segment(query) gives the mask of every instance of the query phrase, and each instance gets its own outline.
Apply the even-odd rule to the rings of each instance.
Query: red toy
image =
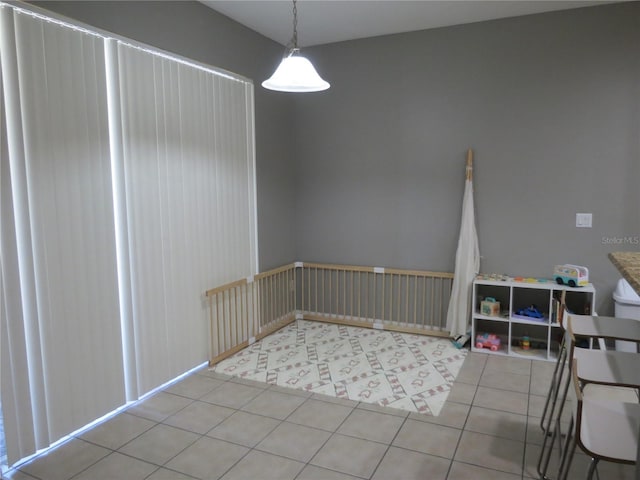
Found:
[[[499,349],[501,342],[500,338],[493,334],[483,333],[485,334],[478,334],[476,337],[476,342],[475,344],[478,349],[484,348],[488,348],[492,351],[496,351]]]

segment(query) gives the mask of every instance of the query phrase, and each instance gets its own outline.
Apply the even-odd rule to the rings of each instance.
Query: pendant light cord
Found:
[[[293,0],[293,34],[291,42],[293,44],[292,49],[292,51],[298,51],[297,25],[297,0]]]
[[[290,41],[285,47],[284,55],[280,64],[271,77],[263,82],[262,86],[268,89],[285,92],[318,92],[330,88],[330,84],[321,78],[318,74],[310,61],[305,57],[300,55],[300,50],[298,46],[297,17],[297,0],[292,0],[293,4],[293,35]]]

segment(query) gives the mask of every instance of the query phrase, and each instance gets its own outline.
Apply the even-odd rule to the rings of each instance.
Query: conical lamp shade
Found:
[[[284,58],[272,76],[267,80],[262,83],[262,87],[272,90],[288,92],[313,92],[327,90],[331,85],[320,77],[310,61],[305,57],[297,55],[291,55]]]

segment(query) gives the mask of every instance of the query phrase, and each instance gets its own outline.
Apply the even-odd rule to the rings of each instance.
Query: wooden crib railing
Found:
[[[297,319],[314,320],[383,329],[440,336],[446,336],[446,317],[453,279],[453,273],[297,262],[209,290],[205,294],[209,302],[211,345],[210,366],[218,362]]]
[[[453,279],[452,273],[368,267],[304,263],[299,273],[301,277],[301,313],[305,319],[326,321],[391,330],[442,336],[446,335],[446,317]]]
[[[291,264],[208,290],[206,294],[209,305],[210,329],[210,365],[214,364],[288,324],[296,319],[296,269],[294,264]]]

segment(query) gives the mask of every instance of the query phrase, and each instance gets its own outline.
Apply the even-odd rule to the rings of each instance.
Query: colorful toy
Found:
[[[491,316],[500,316],[500,302],[495,299],[496,298],[490,297],[486,297],[481,303],[481,314]]]
[[[488,348],[494,352],[498,350],[500,346],[501,342],[500,338],[494,334],[485,333],[483,334],[479,334],[476,336],[476,340],[475,344],[477,349]]]
[[[571,287],[584,286],[588,285],[589,279],[588,268],[576,265],[568,264],[556,265],[554,268],[554,272],[553,276],[558,284],[565,284]]]
[[[544,314],[539,311],[535,305],[530,306],[516,311],[517,316],[518,315],[528,317],[541,319],[544,318]]]
[[[531,283],[548,283],[550,280],[546,278],[542,278],[526,277],[518,276],[513,278],[514,282]]]
[[[479,273],[476,277],[477,280],[503,281],[510,281],[514,279],[510,276],[505,274],[494,274],[496,273],[489,274]]]

